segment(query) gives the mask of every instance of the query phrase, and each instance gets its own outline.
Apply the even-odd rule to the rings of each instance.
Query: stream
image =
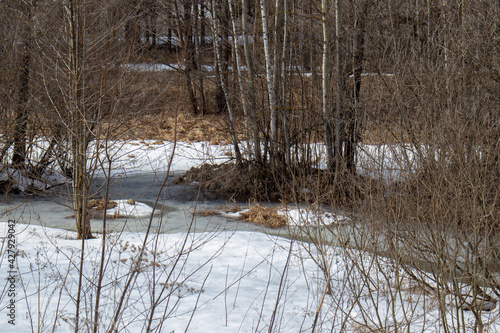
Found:
[[[216,198],[215,192],[197,190],[196,185],[174,184],[174,175],[168,177],[167,185],[160,197],[159,204],[152,219],[151,232],[156,233],[215,232],[228,231],[250,231],[281,236],[311,243],[356,248],[380,254],[387,250],[383,236],[368,237],[370,227],[356,220],[350,223],[319,227],[288,227],[273,229],[257,224],[243,221],[235,217],[222,214],[204,216],[199,212],[210,211],[221,213],[226,209],[236,205],[243,209],[248,207],[248,203],[230,203],[226,200]],[[68,188],[59,188],[46,196],[11,195],[5,196],[0,201],[0,221],[14,220],[19,223],[76,231],[75,223],[69,199],[71,189],[68,184]],[[135,174],[113,179],[109,187],[109,200],[130,199],[153,206],[166,173],[162,173],[153,173]],[[150,217],[139,218],[107,218],[107,232],[146,232]],[[91,191],[97,199],[104,197],[106,183],[101,178],[94,182]],[[91,228],[93,233],[102,233],[103,229],[102,214],[91,219]],[[429,269],[427,261],[419,264]],[[289,207],[296,208],[295,204]]]
[[[194,185],[174,184],[174,176],[169,176],[166,188],[161,194],[157,208],[152,220],[152,232],[168,233],[195,232],[209,232],[226,230],[233,231],[254,231],[277,234],[287,233],[284,229],[270,229],[253,223],[243,222],[235,218],[220,215],[202,216],[197,213],[205,211],[213,211],[222,212],[226,206],[232,205],[225,200],[217,199],[213,193],[207,191],[199,192]],[[74,231],[76,230],[70,198],[71,185],[58,187],[45,196],[9,195],[2,198],[0,202],[0,218],[4,220],[13,219],[19,223],[37,225]],[[109,187],[109,200],[130,199],[153,206],[166,173],[162,173],[153,173],[135,174],[113,179]],[[146,232],[150,217],[139,218],[107,218],[106,229],[110,232]],[[105,193],[105,183],[103,179],[95,180],[90,192],[97,198],[103,198]],[[93,233],[102,233],[103,227],[102,215],[91,218],[91,227]],[[248,205],[244,203],[235,203],[244,208]]]

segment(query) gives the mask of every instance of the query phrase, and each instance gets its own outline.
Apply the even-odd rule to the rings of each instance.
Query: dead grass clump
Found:
[[[212,210],[202,210],[204,211],[200,211],[199,214],[200,216],[205,217],[213,216],[218,214],[216,211]]]
[[[217,170],[219,166],[206,163],[198,167],[192,167],[182,176],[187,183],[196,182],[194,181],[202,183],[209,180],[214,180],[217,175]]]
[[[204,164],[199,167],[193,167],[184,174],[174,180],[174,184],[189,183],[195,183],[201,190],[216,191],[219,198],[244,201],[248,200],[276,202],[281,201],[333,203],[347,207],[357,205],[367,195],[366,191],[374,191],[373,181],[366,177],[355,175],[348,175],[341,177],[334,184],[331,175],[323,171],[300,169],[278,170],[274,171],[266,165],[261,166],[255,165],[250,166],[245,163],[238,164],[228,163],[219,165]]]
[[[281,197],[281,190],[271,172],[267,168],[254,166],[250,171],[247,164],[236,165],[232,163],[226,163],[219,165],[204,164],[199,167],[194,167],[189,170],[180,178],[175,180],[175,183],[181,183],[185,182],[189,183],[198,182],[199,189],[212,191],[216,191],[219,197],[234,200],[246,200],[253,199],[259,201],[278,201]]]
[[[286,217],[282,215],[277,213],[277,208],[272,208],[264,207],[256,204],[247,211],[240,213],[242,219],[246,221],[255,223],[263,225],[270,228],[279,228],[283,227],[287,225],[287,221]]]
[[[87,205],[88,209],[101,210],[103,210],[105,205],[104,204],[104,199],[92,199],[88,201]],[[118,205],[117,202],[113,201],[108,201],[106,209],[110,209],[114,208]]]
[[[114,213],[110,215],[107,215],[107,218],[114,219],[124,218],[128,218],[130,216],[126,214],[121,214],[117,212]]]

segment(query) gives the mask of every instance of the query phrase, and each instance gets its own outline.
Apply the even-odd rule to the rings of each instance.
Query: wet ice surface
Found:
[[[164,189],[160,189],[166,173],[135,174],[124,177],[114,178],[110,183],[108,196],[110,200],[127,200],[132,198],[140,205],[154,206],[157,195],[161,191],[156,209],[152,219],[151,227],[153,232],[172,233],[192,231],[197,232],[227,230],[262,231],[262,227],[247,223],[242,223],[237,218],[217,215],[207,216],[201,216],[193,212],[200,211],[214,210],[219,211],[228,203],[224,200],[214,199],[208,192],[199,192],[193,185],[173,184],[174,177],[170,176]],[[0,211],[5,213],[4,219],[13,219],[21,223],[40,225],[48,227],[76,231],[70,199],[63,199],[63,192],[71,190],[59,188],[57,195],[49,197],[13,195],[9,196],[0,202]],[[142,214],[141,216],[124,218],[107,218],[106,227],[108,231],[143,232],[147,230],[150,219],[150,214]],[[102,212],[92,212],[91,227],[93,232],[101,233],[103,228]],[[104,197],[106,184],[104,180],[98,179],[92,188],[96,198]]]

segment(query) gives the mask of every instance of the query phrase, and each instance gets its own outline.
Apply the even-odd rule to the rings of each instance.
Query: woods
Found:
[[[268,1],[176,1],[163,2],[105,2],[93,1],[50,3],[27,1],[1,4],[4,25],[2,40],[2,161],[4,168],[13,168],[34,181],[56,165],[73,179],[75,217],[83,216],[90,171],[85,161],[91,153],[89,143],[127,132],[123,122],[115,122],[117,114],[137,122],[155,102],[145,101],[133,83],[138,75],[126,69],[133,63],[177,65],[187,102],[180,111],[190,115],[226,114],[228,138],[232,141],[237,165],[244,162],[269,171],[283,197],[287,196],[285,183],[315,173],[315,169],[324,162],[328,172],[322,180],[337,189],[337,196],[354,198],[352,188],[357,186],[357,147],[360,142],[397,142],[412,144],[426,164],[421,172],[451,156],[467,166],[476,147],[483,147],[478,162],[496,165],[498,158],[498,42],[498,5],[485,3],[410,1],[381,3],[368,0],[333,1],[323,0],[319,5],[298,0]],[[35,137],[49,138],[49,146],[35,148]],[[313,153],[311,143],[324,143],[324,153]],[[436,161],[431,155],[435,149],[442,152]],[[71,148],[71,159],[60,153]],[[159,115],[167,109],[158,104]],[[82,228],[82,238],[91,234]],[[140,89],[148,90],[147,80]],[[152,72],[140,75],[159,76]]]
[[[307,225],[297,233],[291,228],[288,236],[306,240],[305,252],[311,256],[324,283],[317,295],[318,303],[305,317],[312,317],[311,331],[320,326],[323,301],[337,292],[331,273],[339,256],[328,254],[332,247],[342,247],[347,269],[344,288],[352,292],[349,311],[342,307],[342,331],[349,322],[353,331],[398,331],[398,324],[409,330],[419,301],[404,303],[407,280],[426,297],[432,294],[430,307],[437,309],[436,322],[442,331],[488,331],[483,315],[500,297],[500,5],[499,1],[429,0],[165,0],[73,0],[53,1],[0,1],[0,190],[4,199],[14,194],[26,198],[56,195],[67,201],[81,246],[74,329],[98,331],[104,299],[85,300],[84,285],[85,240],[103,236],[97,294],[105,287],[106,213],[110,183],[118,178],[112,164],[125,158],[118,151],[130,141],[172,142],[172,151],[154,154],[156,160],[168,161],[164,180],[157,192],[155,209],[167,184],[197,187],[198,195],[215,192],[230,202],[261,202],[317,209],[322,206],[349,216],[349,227],[320,227]],[[231,145],[225,160],[205,155],[205,163],[168,182],[177,142],[199,143],[195,149],[209,152],[212,146]],[[136,259],[109,322],[109,332],[119,328],[143,258],[158,253],[146,251],[154,210]],[[161,289],[154,286],[145,326],[148,331],[163,327],[156,318],[168,288],[181,288],[170,280],[181,261],[187,236]],[[103,199],[102,235],[91,229],[90,199]],[[387,310],[370,291],[387,290]],[[279,320],[278,299],[268,328],[270,333]],[[91,304],[94,319],[86,322],[84,306]],[[140,149],[124,154],[133,162]],[[465,320],[465,310],[473,314],[473,324]],[[397,312],[397,305],[405,306],[403,319]],[[202,293],[204,282],[190,291]],[[286,265],[293,259],[291,242]],[[372,317],[372,308],[386,313]],[[154,143],[144,143],[146,149],[155,150]],[[457,315],[450,317],[450,303]],[[355,307],[359,316],[349,317]],[[379,269],[375,280],[371,269]],[[96,186],[97,173],[103,180]],[[389,259],[392,271],[385,271]],[[266,209],[260,206],[256,216]]]

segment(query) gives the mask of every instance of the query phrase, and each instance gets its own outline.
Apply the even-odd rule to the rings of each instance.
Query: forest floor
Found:
[[[229,144],[227,131],[226,116],[217,114],[201,115],[197,115],[187,112],[177,114],[165,113],[148,114],[133,122],[125,133],[119,139],[150,140],[163,140],[172,142],[175,140],[188,143],[206,141],[215,145],[222,145]]]
[[[136,59],[137,65],[129,69],[126,76],[129,83],[126,88],[126,95],[133,95],[137,100],[136,104],[124,105],[126,109],[118,118],[127,117],[125,128],[114,134],[116,139],[127,140],[159,140],[189,142],[207,141],[213,144],[230,144],[228,113],[217,108],[216,88],[218,80],[213,69],[213,59],[207,58],[200,73],[194,71],[192,75],[193,92],[197,101],[196,113],[188,94],[186,76],[183,69],[185,64],[171,54],[160,52],[154,52],[145,58]],[[408,140],[399,134],[398,123],[399,113],[391,106],[389,93],[394,83],[392,74],[368,73],[362,77],[362,96],[377,96],[376,100],[366,99],[359,101],[363,109],[363,119],[360,123],[360,141],[364,143],[379,144],[395,143]],[[321,110],[312,109],[321,87],[317,85],[308,72],[301,75],[291,75],[289,88],[291,94],[305,94],[304,100],[295,102],[295,111],[289,109],[289,117],[300,123],[298,128],[314,133],[311,139],[315,142],[322,142],[323,123]],[[241,141],[245,141],[244,117],[239,92],[233,91],[230,98],[236,119],[234,124],[237,137]],[[259,100],[257,113],[262,125],[268,123],[265,100]],[[231,73],[228,77],[229,86],[237,87],[237,78]],[[261,81],[257,86],[257,90],[264,89]],[[260,91],[259,95],[265,96],[265,91]],[[203,91],[204,103],[201,97]]]

